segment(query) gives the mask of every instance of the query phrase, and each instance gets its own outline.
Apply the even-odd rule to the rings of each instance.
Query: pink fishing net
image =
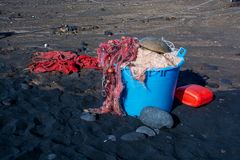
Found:
[[[102,43],[100,44],[98,49],[97,50],[99,66],[102,67],[103,71],[103,83],[104,93],[106,97],[106,98],[103,104],[100,108],[91,108],[86,111],[88,111],[92,113],[96,113],[99,114],[111,112],[114,114],[121,115],[124,113],[119,101],[121,94],[122,91],[124,87],[122,83],[121,76],[121,68],[122,64],[133,61],[137,58],[137,54],[139,46],[137,38],[125,37],[123,37],[119,40],[109,40],[108,42]]]

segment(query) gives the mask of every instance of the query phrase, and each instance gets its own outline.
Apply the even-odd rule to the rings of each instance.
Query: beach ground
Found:
[[[240,114],[239,101],[240,89],[240,6],[237,2],[233,5],[227,0],[151,0],[147,1],[141,0],[124,1],[92,0],[0,0],[0,159],[7,160],[13,159],[22,160],[52,159],[63,160],[71,159],[88,160],[94,159],[119,160],[135,159],[142,160],[154,159],[175,160],[203,160],[207,159],[218,160],[238,160],[240,151],[239,129]],[[213,89],[215,96],[214,101],[209,104],[197,109],[175,102],[172,114],[175,118],[175,126],[171,129],[162,129],[157,136],[147,138],[143,140],[129,142],[120,140],[121,135],[133,131],[142,124],[138,119],[129,116],[119,117],[110,114],[98,116],[97,122],[87,122],[80,119],[81,111],[86,108],[101,106],[103,99],[101,95],[101,82],[102,76],[100,72],[90,69],[83,69],[78,73],[67,75],[55,72],[51,73],[34,74],[25,69],[31,61],[32,53],[43,51],[57,50],[66,51],[70,50],[80,54],[87,54],[96,57],[96,49],[100,43],[112,39],[120,38],[122,36],[132,36],[140,38],[148,36],[162,37],[174,43],[176,47],[184,47],[188,51],[185,59],[185,63],[180,72],[178,86],[189,84],[197,84]],[[65,32],[58,31],[60,27],[65,25],[71,26],[72,30]],[[116,141],[105,141],[109,135],[116,135]]]

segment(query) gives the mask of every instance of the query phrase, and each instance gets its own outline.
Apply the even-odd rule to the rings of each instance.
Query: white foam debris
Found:
[[[175,51],[163,54],[160,54],[156,52],[145,49],[140,47],[138,50],[137,60],[136,58],[136,60],[129,63],[130,64],[125,64],[125,66],[129,66],[131,70],[134,77],[137,78],[144,74],[145,71],[151,69],[155,68],[158,69],[174,66],[177,66],[180,62],[181,60],[182,59],[177,56],[178,50],[175,50]]]

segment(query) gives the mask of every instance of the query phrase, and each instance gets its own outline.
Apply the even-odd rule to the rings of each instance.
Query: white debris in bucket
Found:
[[[180,62],[181,60],[182,59],[177,56],[178,50],[173,51],[173,52],[162,54],[146,49],[140,47],[138,50],[138,53],[136,61],[133,61],[126,65],[125,63],[125,66],[129,66],[133,75],[136,79],[141,79],[141,77],[144,73],[146,70],[155,68],[159,69],[173,66],[177,66]]]

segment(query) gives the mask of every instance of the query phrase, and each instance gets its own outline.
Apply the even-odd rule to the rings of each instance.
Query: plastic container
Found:
[[[175,93],[175,97],[181,102],[191,107],[195,107],[196,108],[204,105],[212,101],[214,96],[213,92],[209,89],[196,84],[192,84],[190,85],[182,86],[177,88]]]
[[[122,80],[125,86],[125,88],[122,93],[121,98],[121,103],[124,109],[128,115],[133,116],[139,116],[140,112],[144,107],[149,106],[157,107],[167,112],[171,111],[177,82],[180,68],[184,62],[184,57],[186,53],[186,49],[180,48],[177,54],[177,56],[181,58],[180,62],[177,66],[173,67],[169,67],[160,69],[153,69],[145,71],[146,77],[144,84],[137,80],[133,77],[129,68],[127,67],[122,70]]]

